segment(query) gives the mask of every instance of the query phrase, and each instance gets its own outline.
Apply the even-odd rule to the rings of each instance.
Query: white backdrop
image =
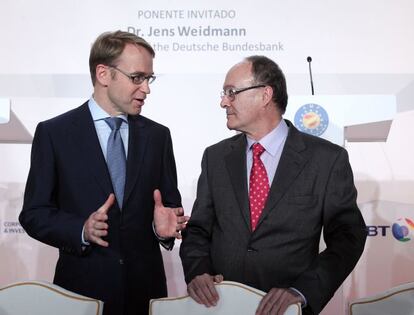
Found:
[[[245,1],[158,0],[152,2],[125,0],[116,2],[95,0],[51,1],[2,0],[0,4],[0,37],[3,43],[0,52],[0,98],[10,99],[11,109],[24,129],[32,134],[37,123],[77,106],[90,97],[92,89],[88,72],[88,57],[91,44],[100,33],[109,30],[137,31],[157,48],[155,71],[158,77],[143,109],[143,114],[170,127],[172,133],[177,164],[180,190],[186,212],[190,213],[195,194],[195,186],[200,170],[201,155],[205,147],[233,134],[225,128],[225,114],[219,106],[219,94],[227,69],[247,55],[264,54],[277,61],[286,74],[290,99],[287,116],[292,120],[298,104],[292,102],[310,94],[306,57],[311,55],[316,95],[353,97],[376,96],[391,99],[390,108],[372,105],[368,111],[364,101],[349,108],[345,113],[351,123],[359,122],[359,118],[369,116],[365,122],[391,118],[397,112],[402,115],[414,108],[414,19],[414,4],[411,0],[381,1],[273,1],[267,0]],[[29,166],[30,144],[0,143],[0,285],[24,279],[51,280],[58,251],[28,238],[18,223],[17,216],[21,208],[23,191]],[[406,192],[414,189],[414,170],[409,165],[413,153],[402,137],[393,137],[392,144],[347,144],[360,193],[359,202],[369,226],[390,226],[400,217],[413,218],[414,202],[396,188],[390,196],[390,189],[372,189],[376,187],[403,185]],[[389,248],[384,256],[391,257],[397,252],[412,253],[414,241],[402,243],[393,237],[389,227],[385,236],[369,236],[366,253],[354,273],[325,310],[323,314],[344,314],[348,299],[364,296],[405,281],[413,280],[414,275],[409,266],[414,256],[397,254],[395,259],[383,259],[374,255],[377,248]],[[184,294],[185,288],[177,248],[171,253],[164,253],[170,295]],[[348,105],[343,101],[336,105],[326,104],[331,123],[344,126],[344,117],[338,114]],[[393,125],[391,130],[402,129],[398,134],[412,139],[411,124]],[[13,139],[14,131],[0,124],[0,137]],[[397,147],[407,159],[389,158]],[[385,272],[388,276],[379,281],[374,279]],[[396,204],[383,203],[390,200]]]

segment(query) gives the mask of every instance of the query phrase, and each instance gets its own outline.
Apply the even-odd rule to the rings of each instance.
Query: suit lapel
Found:
[[[145,123],[138,114],[137,116],[128,116],[129,135],[128,152],[126,174],[126,181],[125,186],[124,199],[123,203],[125,206],[129,198],[137,180],[140,171],[143,164],[143,160],[145,151],[147,145],[149,132],[147,128],[144,129]]]
[[[249,206],[247,186],[246,163],[246,139],[244,135],[239,135],[241,136],[235,138],[234,142],[230,143],[230,153],[225,156],[225,161],[226,165],[236,198],[238,202],[241,213],[249,229],[250,229],[250,211]]]
[[[283,150],[270,190],[270,194],[256,228],[260,226],[261,222],[263,222],[271,211],[274,211],[278,202],[288,190],[290,186],[295,180],[298,175],[299,175],[306,164],[307,160],[301,152],[307,148],[304,143],[300,133],[288,120],[287,122],[289,126],[289,131]]]
[[[78,110],[78,114],[73,122],[73,129],[69,131],[75,147],[78,147],[83,163],[87,166],[86,169],[90,170],[99,185],[102,189],[104,194],[107,196],[112,192],[112,185],[107,167],[98,138],[92,117],[89,110],[87,102],[77,109]]]

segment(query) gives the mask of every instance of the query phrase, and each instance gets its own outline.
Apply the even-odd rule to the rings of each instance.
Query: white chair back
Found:
[[[0,315],[23,315],[27,314],[34,315],[50,315],[101,315],[103,308],[103,302],[95,299],[90,298],[71,292],[51,283],[39,281],[29,281],[25,282],[20,282],[8,285],[0,289]]]
[[[407,283],[397,286],[373,296],[362,298],[355,300],[350,303],[350,315],[414,315],[414,282]]]
[[[172,298],[151,299],[149,315],[168,315],[172,314],[189,315],[226,315],[230,314],[247,315],[254,315],[261,300],[266,293],[256,289],[240,283],[228,281],[224,281],[216,285],[216,288],[220,297],[218,304],[214,307],[208,308],[195,302],[191,297],[187,296]],[[301,315],[301,308],[300,304],[295,304],[288,307],[284,315]]]

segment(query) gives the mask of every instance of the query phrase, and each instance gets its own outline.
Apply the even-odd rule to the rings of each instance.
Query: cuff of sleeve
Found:
[[[156,223],[152,222],[152,226],[154,234],[160,243],[166,250],[170,250],[173,248],[174,244],[174,238],[165,238],[158,235],[155,228],[155,224]]]
[[[298,290],[292,287],[288,288],[296,293],[302,298],[303,302],[301,306],[303,308],[305,308],[307,305],[307,301],[304,295]]]
[[[82,229],[81,237],[81,241],[82,247],[87,246],[91,245],[90,244],[89,242],[85,241],[84,236],[84,226]]]

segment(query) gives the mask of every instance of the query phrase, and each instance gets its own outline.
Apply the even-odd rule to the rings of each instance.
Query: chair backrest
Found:
[[[391,315],[414,315],[414,282],[404,284],[400,285],[375,295],[355,300],[350,303],[350,315]]]
[[[20,282],[8,285],[0,289],[0,315],[21,315],[25,314],[36,315],[75,315],[101,315],[103,308],[103,302],[95,299],[90,298],[71,292],[51,283],[39,281],[29,281],[25,282]]]
[[[246,315],[250,315],[254,314],[261,300],[266,293],[264,292],[240,283],[228,281],[224,281],[216,285],[216,288],[220,297],[217,306],[208,308],[195,302],[189,295],[175,298],[168,298],[152,299],[150,302],[150,307],[149,314],[152,315],[178,314],[183,315],[226,315],[231,314]],[[300,304],[295,304],[290,306],[284,315],[301,315],[301,308]]]

